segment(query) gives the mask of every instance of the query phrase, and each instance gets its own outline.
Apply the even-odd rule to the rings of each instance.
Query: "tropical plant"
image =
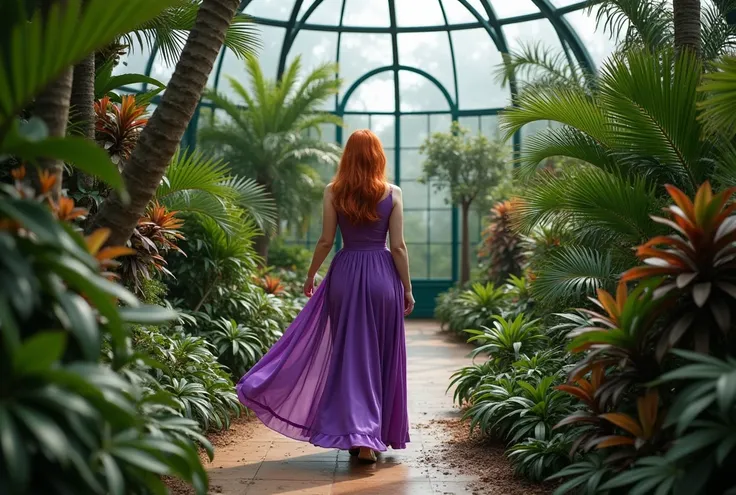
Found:
[[[233,376],[238,378],[245,374],[262,356],[264,351],[264,343],[260,341],[258,333],[230,319],[221,318],[214,322],[214,327],[208,334],[217,350],[218,360],[223,364],[228,367]]]
[[[222,94],[211,92],[207,95],[215,105],[224,110],[229,118],[227,122],[215,121],[200,131],[200,141],[203,147],[230,164],[234,173],[254,180],[275,198],[281,220],[296,221],[312,210],[314,200],[322,194],[323,185],[311,164],[321,163],[333,166],[339,162],[340,147],[308,136],[310,130],[321,134],[321,125],[341,125],[341,120],[332,114],[319,111],[320,107],[340,89],[341,81],[336,75],[336,67],[332,64],[322,65],[303,75],[301,60],[297,57],[286,69],[280,80],[273,81],[266,78],[257,60],[251,56],[245,61],[252,88],[247,89],[233,78],[228,79],[232,90],[242,102],[241,107]],[[270,231],[258,241],[258,252],[265,259],[267,255]]]
[[[2,246],[0,302],[0,367],[4,378],[0,390],[0,429],[3,441],[0,450],[0,491],[12,493],[138,493],[164,490],[160,475],[173,475],[191,482],[199,494],[207,491],[207,477],[192,439],[204,444],[212,455],[211,445],[199,433],[196,423],[177,416],[170,397],[138,384],[119,372],[134,360],[128,345],[129,333],[126,323],[144,322],[155,323],[169,321],[175,314],[165,308],[144,306],[127,290],[104,277],[114,258],[127,253],[128,249],[115,247],[101,248],[109,232],[96,230],[85,239],[62,218],[73,218],[81,214],[68,199],[54,201],[49,198],[56,176],[46,173],[42,178],[43,192],[38,196],[19,181],[23,174],[18,171],[16,184],[0,190],[0,242]]]
[[[269,275],[265,275],[263,278],[258,280],[259,285],[263,288],[266,293],[275,295],[279,295],[283,293],[284,289],[280,279],[276,277]]]
[[[464,330],[470,328],[478,328],[491,323],[493,316],[501,313],[502,305],[506,298],[506,293],[503,287],[497,287],[490,283],[486,284],[476,283],[469,289],[457,292],[453,291],[442,297],[438,304],[437,315],[441,322],[448,324],[450,329],[456,333],[463,334]]]
[[[480,330],[470,329],[464,331],[472,336],[467,341],[478,345],[470,355],[474,357],[480,354],[486,354],[492,357],[500,369],[506,369],[514,362],[519,360],[522,352],[531,352],[540,347],[546,337],[539,331],[538,320],[528,320],[523,314],[519,314],[516,318],[507,320],[500,316],[493,316],[494,322],[491,328],[483,326]]]
[[[730,334],[735,315],[732,313],[736,297],[736,248],[734,244],[736,240],[736,204],[727,204],[735,192],[736,188],[729,188],[714,194],[707,180],[698,190],[693,202],[682,191],[668,184],[666,188],[676,205],[666,209],[673,220],[657,217],[653,219],[667,226],[675,232],[667,236],[656,236],[637,248],[637,256],[647,265],[630,269],[621,276],[623,281],[664,277],[663,284],[657,289],[659,294],[680,297],[675,317],[660,339],[658,353],[660,359],[670,347],[677,345],[684,337],[700,352],[707,353],[714,342],[714,353],[722,353],[731,350],[728,346],[732,341]]]
[[[306,274],[310,264],[312,255],[310,250],[301,245],[289,245],[280,237],[276,237],[270,244],[268,262],[269,266],[279,269],[291,270],[301,274]]]
[[[599,289],[597,298],[590,299],[602,311],[580,310],[581,314],[589,316],[585,326],[572,330],[568,335],[572,352],[577,353],[587,352],[584,357],[570,373],[571,379],[579,378],[600,364],[615,367],[615,373],[609,374],[606,380],[597,391],[597,398],[603,404],[618,403],[624,392],[632,385],[646,383],[658,377],[662,369],[654,356],[653,342],[656,336],[654,324],[657,319],[672,303],[671,299],[657,297],[656,290],[659,281],[654,281],[640,284],[629,293],[624,282],[619,283],[615,298],[605,291]]]
[[[705,97],[698,89],[702,67],[692,55],[685,53],[679,58],[667,51],[655,54],[635,50],[614,57],[604,65],[594,93],[582,89],[554,87],[520,95],[518,108],[506,110],[501,126],[509,132],[534,121],[552,119],[563,125],[531,137],[522,153],[521,175],[530,177],[544,158],[561,155],[582,160],[588,165],[574,172],[541,178],[522,194],[523,206],[518,213],[522,224],[527,230],[534,223],[563,223],[576,235],[578,247],[588,252],[589,267],[580,274],[601,282],[587,288],[588,293],[598,287],[606,287],[631,261],[629,248],[663,232],[662,228],[650,219],[650,215],[667,202],[663,185],[669,183],[688,193],[694,193],[703,181],[715,176],[726,185],[733,182],[733,154],[727,141],[714,138],[698,114],[698,107]],[[547,286],[553,288],[556,280],[562,283],[568,274],[578,272],[576,255],[566,259],[556,260],[556,270],[550,274]]]
[[[163,333],[162,329],[151,327],[137,327],[132,333],[132,346],[136,353],[142,357],[141,361],[157,363],[154,367],[141,366],[129,368],[131,373],[138,376],[142,383],[150,382],[149,375],[156,379],[153,386],[171,394],[175,403],[174,408],[182,415],[197,422],[205,431],[214,428],[219,430],[228,428],[232,417],[240,414],[241,407],[234,390],[230,374],[218,361],[214,352],[214,346],[204,338],[189,335],[168,329],[170,334]]]
[[[469,233],[469,215],[470,209],[477,199],[488,194],[492,188],[499,183],[506,170],[507,152],[503,144],[497,141],[492,142],[482,135],[469,136],[469,132],[454,121],[451,129],[444,133],[435,133],[428,137],[420,148],[420,153],[425,156],[420,182],[431,183],[436,191],[449,190],[449,203],[460,206],[462,223],[461,230],[461,264],[460,283],[464,284],[470,280],[469,252],[470,248]]]
[[[110,243],[122,244],[130,237],[138,220],[144,213],[164,175],[167,167],[175,153],[198,104],[215,61],[219,53],[234,15],[239,4],[239,0],[203,0],[198,9],[194,23],[168,86],[151,118],[141,134],[138,144],[123,170],[122,174],[129,199],[114,192],[106,199],[93,219],[90,228],[107,227],[111,229]]]
[[[611,476],[613,472],[610,466],[604,462],[604,455],[588,455],[583,459],[562,469],[562,470],[548,478],[550,480],[556,480],[562,478],[567,478],[564,483],[560,484],[554,492],[554,495],[566,495],[570,493],[582,493],[586,495],[591,495],[600,493],[600,488]]]
[[[122,170],[125,163],[129,158],[138,141],[140,134],[149,120],[143,117],[146,111],[146,105],[137,104],[135,97],[131,95],[122,96],[120,105],[112,103],[108,95],[102,98],[94,104],[96,119],[95,129],[96,133],[95,138],[99,145],[108,152],[113,162]]]
[[[174,155],[162,181],[156,190],[155,199],[170,209],[184,213],[208,217],[230,234],[236,234],[241,220],[240,216],[233,212],[233,206],[246,211],[261,229],[268,230],[274,226],[277,220],[277,211],[273,200],[261,185],[250,179],[235,176],[231,174],[228,164],[197,151],[189,152],[178,149]]]
[[[174,65],[179,59],[188,37],[195,26],[198,12],[203,2],[202,0],[176,0],[171,6],[149,21],[139,25],[134,29],[124,34],[117,43],[132,49],[136,48],[161,53],[162,60],[168,65]],[[238,58],[242,59],[253,54],[260,44],[257,28],[250,17],[242,13],[235,13],[227,29],[223,42],[223,46],[228,49]]]
[[[570,446],[570,439],[563,434],[558,433],[547,439],[530,438],[509,448],[507,452],[508,457],[514,465],[516,474],[538,482],[558,472],[569,464],[570,460],[568,453]]]
[[[454,387],[453,400],[457,405],[461,406],[468,402],[480,385],[487,377],[496,375],[497,369],[495,363],[491,360],[487,360],[485,363],[464,367],[454,372],[450,379],[450,383],[447,390]]]
[[[178,242],[184,239],[180,229],[183,225],[183,220],[177,217],[178,211],[169,211],[164,207],[155,202],[150,205],[145,216],[141,218],[128,244],[135,253],[131,256],[126,257],[123,261],[121,271],[124,280],[130,284],[136,293],[141,294],[144,281],[152,278],[157,274],[168,276],[174,276],[166,267],[167,263],[165,256],[171,252],[185,253],[178,247]]]
[[[487,266],[487,274],[488,280],[495,284],[502,284],[511,276],[520,277],[524,263],[522,237],[512,228],[511,215],[514,208],[513,202],[507,200],[496,204],[491,210],[491,215],[488,225],[483,232],[483,237],[478,255],[480,263]]]

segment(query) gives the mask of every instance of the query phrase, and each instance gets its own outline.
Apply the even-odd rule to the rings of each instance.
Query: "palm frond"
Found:
[[[731,56],[725,58],[716,65],[716,71],[704,75],[704,82],[700,89],[706,96],[705,100],[700,105],[702,112],[700,117],[710,129],[722,134],[727,138],[731,138],[736,132],[736,57]]]
[[[37,10],[28,22],[19,22],[14,24],[11,31],[4,35],[6,41],[0,51],[0,131],[5,131],[8,122],[15,118],[37,93],[44,88],[66,68],[76,63],[88,54],[114,40],[117,36],[154,17],[176,0],[90,0],[86,2],[79,0],[68,0],[65,4],[55,2],[46,16]]]
[[[612,170],[616,169],[616,163],[609,149],[580,130],[569,126],[563,126],[554,128],[548,128],[524,139],[519,161],[520,165],[515,171],[517,177],[523,179],[530,179],[537,171],[540,163],[551,157],[565,157],[580,160],[605,170]]]
[[[554,87],[534,92],[525,91],[520,94],[516,106],[505,110],[501,115],[499,121],[499,127],[506,141],[525,125],[535,122],[544,121],[552,121],[576,128],[603,146],[607,148],[610,134],[605,113],[598,102],[581,88],[569,87]]]
[[[593,168],[587,168],[574,175],[564,174],[557,176],[545,173],[521,195],[521,200],[517,206],[518,222],[527,233],[538,224],[569,222],[581,232],[593,233],[597,231],[608,232],[611,238],[617,238],[633,245],[649,237],[658,231],[656,225],[649,216],[656,211],[657,203],[654,189],[641,177],[627,178]]]
[[[524,44],[518,49],[504,55],[504,60],[496,68],[496,79],[504,87],[513,75],[525,82],[537,82],[541,80],[543,84],[564,84],[581,86],[583,82],[583,70],[576,65],[572,65],[564,52],[556,52],[538,42],[533,44]]]
[[[653,157],[661,167],[666,167],[679,187],[696,187],[705,177],[700,158],[702,149],[701,126],[696,118],[698,101],[697,88],[700,80],[701,68],[699,61],[689,53],[677,58],[672,50],[651,54],[644,51],[631,51],[622,56],[614,56],[603,67],[600,78],[600,100],[602,109],[616,126],[612,146],[636,155]]]
[[[273,228],[278,220],[278,211],[274,199],[265,189],[265,187],[259,184],[253,179],[242,177],[232,177],[221,184],[231,190],[235,193],[233,198],[236,205],[248,212],[260,229],[265,232],[269,232]]]
[[[230,205],[235,205],[246,210],[263,230],[269,229],[276,222],[275,204],[272,198],[261,188],[248,179],[232,177],[228,164],[221,160],[214,159],[198,151],[190,153],[178,149],[167,170],[167,174],[156,192],[156,198],[169,209],[206,216],[213,220],[228,233],[233,233],[235,229],[232,223],[233,219]]]
[[[732,0],[720,0],[716,3],[711,3],[703,2],[701,9],[701,47],[703,59],[710,68],[709,62],[715,61],[726,53],[732,52],[736,46],[736,26],[732,25],[727,22],[725,14],[736,9],[736,1]]]
[[[564,246],[549,256],[540,269],[536,279],[532,285],[531,289],[534,296],[549,303],[567,303],[581,299],[585,296],[593,296],[599,288],[611,290],[623,269],[613,263],[610,253],[602,252],[579,246]]]
[[[123,42],[129,46],[148,51],[158,50],[165,64],[170,66],[175,64],[179,57],[194,24],[202,0],[174,0],[174,4],[156,17],[138,26],[133,30],[122,35]],[[226,34],[224,46],[241,59],[253,54],[260,46],[259,30],[251,18],[243,14],[236,14]]]
[[[626,51],[630,49],[642,48],[652,51],[673,46],[674,37],[673,14],[670,5],[665,0],[598,0],[590,8],[597,8],[596,17],[597,27],[602,27],[613,38],[620,38],[620,51]]]

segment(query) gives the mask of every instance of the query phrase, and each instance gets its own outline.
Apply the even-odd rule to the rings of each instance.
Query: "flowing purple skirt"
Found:
[[[265,425],[290,438],[309,442],[320,447],[346,449],[361,446],[384,452],[388,446],[401,450],[409,442],[406,377],[406,354],[403,311],[403,289],[390,253],[387,249],[355,250],[342,249],[335,257],[325,278],[305,307],[278,342],[236,385],[240,401],[254,412]]]

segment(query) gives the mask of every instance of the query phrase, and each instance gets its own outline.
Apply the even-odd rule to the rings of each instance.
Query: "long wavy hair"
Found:
[[[358,130],[351,135],[346,144],[332,187],[333,203],[336,210],[346,216],[349,221],[354,224],[359,224],[378,221],[377,206],[386,192],[387,182],[385,173],[386,159],[382,144],[377,136],[369,130]]]

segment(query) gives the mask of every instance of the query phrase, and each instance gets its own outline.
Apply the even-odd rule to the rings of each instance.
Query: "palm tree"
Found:
[[[216,106],[224,110],[229,118],[227,122],[214,122],[200,132],[200,141],[203,147],[227,161],[237,175],[252,178],[276,199],[281,220],[297,220],[312,209],[315,193],[321,193],[319,178],[311,164],[316,162],[334,165],[339,161],[340,151],[336,145],[308,136],[310,130],[319,132],[322,124],[341,125],[341,120],[334,115],[318,111],[319,107],[336,94],[342,82],[336,77],[336,66],[329,64],[321,65],[305,76],[301,76],[301,62],[298,57],[289,66],[279,81],[266,79],[256,59],[250,57],[245,62],[251,81],[251,88],[247,89],[231,77],[229,82],[234,93],[241,99],[244,106],[240,106],[221,94],[212,92],[207,95]],[[257,240],[257,249],[262,258],[267,259],[269,237],[267,233]]]
[[[94,227],[107,227],[112,230],[108,242],[112,244],[122,244],[126,242],[156,191],[190,121],[198,104],[217,56],[222,46],[232,19],[239,4],[239,0],[204,0],[197,12],[196,20],[177,64],[166,91],[148,124],[141,134],[139,142],[123,171],[123,177],[129,196],[129,202],[115,192],[104,202],[100,210],[91,223]]]
[[[572,158],[582,162],[581,167],[557,175],[543,174],[535,179],[522,195],[524,201],[520,209],[520,221],[528,230],[538,224],[566,224],[576,233],[576,245],[563,247],[560,257],[549,257],[553,266],[546,274],[555,276],[558,281],[543,281],[542,286],[564,288],[563,280],[585,281],[578,286],[584,293],[613,281],[631,259],[630,247],[658,233],[660,228],[649,217],[664,205],[664,183],[670,183],[691,194],[707,179],[727,185],[736,184],[736,155],[729,140],[717,139],[699,116],[698,108],[706,97],[698,89],[702,68],[693,53],[677,56],[671,50],[657,53],[633,50],[613,57],[602,69],[594,92],[571,86],[556,86],[521,92],[517,107],[508,109],[501,117],[501,125],[508,137],[530,122],[552,120],[560,125],[527,139],[520,160],[519,177],[533,178],[541,161],[557,155]],[[565,251],[586,252],[585,256],[566,256]],[[604,274],[600,268],[603,262],[610,268]]]
[[[276,206],[272,198],[266,193],[264,188],[251,179],[231,175],[228,164],[220,160],[213,159],[198,151],[190,153],[178,150],[174,156],[166,172],[164,179],[156,190],[155,199],[169,210],[205,217],[221,228],[228,234],[236,233],[238,227],[233,222],[241,223],[240,217],[234,218],[232,211],[233,206],[245,210],[259,228],[266,230],[275,225],[277,217]]]
[[[74,66],[74,73],[71,100],[72,115],[71,122],[79,134],[94,141],[94,109],[96,69],[108,63],[115,64],[109,57],[137,48],[142,50],[147,48],[152,54],[154,50],[161,54],[164,62],[168,65],[175,65],[189,33],[193,27],[202,0],[174,0],[173,4],[154,18],[145,22],[119,37],[102,50],[91,54]],[[252,52],[259,44],[255,26],[245,14],[236,14],[225,36],[224,46],[230,50],[239,58],[243,58]],[[87,189],[92,188],[87,177],[77,173]],[[70,181],[71,188],[76,188],[78,179],[74,178]]]
[[[701,54],[701,4],[700,0],[673,0],[674,28],[674,45],[677,50],[690,49],[698,58]]]

